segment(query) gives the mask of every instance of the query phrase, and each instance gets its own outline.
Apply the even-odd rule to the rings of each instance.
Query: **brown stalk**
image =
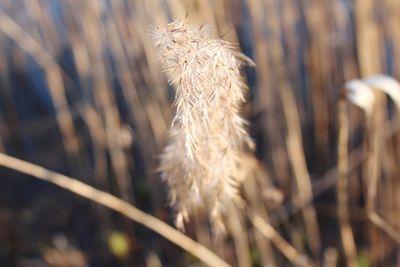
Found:
[[[106,135],[102,120],[101,115],[96,109],[92,99],[87,99],[82,106],[78,108],[81,116],[89,130],[92,142],[93,142],[94,164],[94,178],[100,182],[96,183],[103,189],[105,189],[107,185],[107,179],[106,174],[108,170],[107,161],[107,144]],[[73,14],[77,10],[76,6],[71,5],[66,2],[63,7],[65,13],[65,17],[69,35],[68,35],[73,57],[75,62],[80,89],[85,94],[90,95],[91,88],[90,84],[91,64],[89,54],[86,47],[85,40],[77,33],[77,29],[71,25],[78,24]]]
[[[280,30],[282,27],[279,20],[276,16],[271,16],[269,26],[272,32],[272,38],[270,46],[272,60],[277,69],[276,71],[277,77],[277,85],[279,88],[279,96],[281,100],[287,131],[286,144],[290,163],[293,170],[296,182],[298,196],[300,201],[305,201],[313,199],[313,195],[310,176],[307,167],[302,139],[301,123],[299,117],[299,110],[293,93],[290,85],[289,78],[285,69],[283,68],[284,64],[284,56],[282,48],[279,42],[281,34]],[[315,259],[318,259],[319,251],[321,248],[321,243],[319,229],[316,212],[314,207],[311,205],[304,208],[302,212],[305,224],[305,227],[309,244]],[[270,5],[268,10],[273,10],[274,6]]]
[[[258,230],[279,249],[286,258],[295,266],[309,267],[314,266],[309,258],[305,255],[300,253],[289,243],[269,224],[261,217],[250,209],[248,209],[247,214],[250,221],[254,226]]]
[[[305,56],[307,57],[306,66],[312,75],[309,75],[310,83],[310,91],[309,96],[311,100],[313,111],[314,128],[316,149],[315,153],[317,153],[321,161],[319,165],[323,168],[326,163],[329,151],[328,149],[329,139],[329,121],[330,100],[327,94],[330,87],[330,79],[329,75],[330,67],[334,64],[326,64],[333,62],[332,52],[329,45],[326,45],[326,34],[329,30],[328,25],[328,20],[330,16],[326,14],[327,10],[323,8],[325,1],[313,0],[303,2],[306,14],[305,18],[310,37],[309,44],[307,48]]]
[[[226,218],[227,222],[227,230],[231,233],[234,243],[236,255],[238,262],[238,266],[243,267],[252,267],[251,263],[249,242],[247,233],[244,222],[243,215],[239,209],[233,205],[229,205],[227,214]]]
[[[116,62],[115,67],[116,74],[124,89],[123,91],[124,99],[130,107],[136,107],[135,109],[131,108],[130,111],[131,118],[134,125],[140,125],[136,131],[138,137],[146,146],[139,144],[138,148],[143,152],[151,150],[149,147],[154,148],[154,144],[153,143],[157,136],[153,136],[149,133],[152,129],[148,127],[149,121],[152,125],[152,118],[155,114],[149,110],[150,103],[146,103],[147,101],[140,97],[139,91],[135,83],[135,77],[133,73],[131,73],[129,64],[127,57],[124,53],[124,46],[116,27],[115,21],[111,18],[104,26],[104,31],[109,41],[111,51]],[[162,127],[164,123],[159,123],[158,127]],[[151,155],[148,151],[145,156],[149,156]],[[140,51],[135,52],[140,54]]]
[[[7,14],[0,10],[0,31],[6,35],[16,43],[20,48],[33,57],[38,64],[43,67],[45,71],[50,93],[57,111],[56,116],[59,127],[63,137],[62,140],[64,148],[68,155],[69,164],[71,165],[71,170],[78,170],[78,174],[82,168],[80,158],[78,153],[80,149],[78,140],[76,134],[72,116],[69,110],[65,94],[65,90],[62,70],[50,54],[33,38],[28,34],[10,17]]]
[[[357,251],[349,217],[349,206],[348,183],[348,148],[349,126],[349,120],[347,114],[347,100],[342,96],[339,101],[338,111],[339,115],[339,129],[338,152],[338,176],[337,187],[338,215],[343,248],[346,256],[347,266],[350,267],[357,267]]]
[[[260,179],[269,179],[269,178],[266,172],[262,167],[258,165],[257,161],[253,158],[248,157],[248,165],[252,166],[251,170],[253,175],[247,174],[247,178],[244,182],[243,186],[245,194],[245,197],[250,208],[256,213],[267,223],[269,223],[269,217],[267,212],[264,206],[264,201],[262,197],[263,192],[262,192],[264,188],[259,186],[256,180],[259,174],[261,176]],[[272,250],[271,241],[265,238],[263,234],[259,231],[254,231],[255,241],[260,254],[261,260],[263,266],[276,266],[276,261]]]
[[[379,44],[380,44],[377,25],[374,20],[374,0],[356,0],[354,3],[354,12],[356,35],[356,42],[360,76],[365,77],[380,72],[381,68],[380,67],[380,49]],[[379,252],[380,245],[379,244],[381,239],[379,235],[375,233],[376,229],[372,224],[367,231],[370,239],[370,247],[371,253],[369,256],[371,259],[376,257]],[[368,160],[369,165],[365,171],[370,174],[363,178],[372,179],[366,182],[369,184],[373,183],[376,176],[380,170],[376,170],[378,162],[375,156]],[[370,200],[367,200],[367,213],[370,208]],[[373,195],[375,193],[371,192],[367,194],[367,198]],[[376,172],[376,174],[372,174],[371,171]],[[377,190],[371,188],[370,190]],[[375,146],[373,143],[371,146]]]
[[[368,179],[367,202],[366,204],[368,216],[372,223],[379,228],[400,245],[400,232],[392,226],[377,213],[375,204],[377,200],[378,194],[378,183],[381,171],[381,167],[382,147],[383,131],[377,126],[382,124],[383,116],[384,111],[383,110],[382,102],[380,100],[376,106],[372,125],[371,126],[370,134],[369,138],[370,146],[370,150],[368,154],[367,166],[368,170]]]
[[[329,170],[313,184],[313,191],[314,193],[313,197],[317,197],[324,193],[332,187],[337,183],[338,172],[337,167],[334,167]],[[274,225],[282,222],[286,220],[292,215],[300,211],[305,207],[310,204],[313,199],[305,201],[300,201],[294,204],[291,210],[287,211],[288,207],[289,206],[285,205],[277,209],[277,214],[283,214],[273,221]],[[368,160],[367,154],[363,153],[363,147],[358,147],[349,153],[348,158],[348,172],[350,173],[354,171],[364,162]],[[386,123],[380,126],[383,133],[383,139],[386,143],[391,137],[400,132],[400,128],[398,124],[391,126],[391,123]]]
[[[164,222],[153,216],[145,213],[127,202],[116,197],[106,192],[101,191],[78,180],[49,170],[37,165],[0,153],[0,166],[8,168],[25,174],[50,183],[67,190],[73,193],[117,212],[137,222],[159,234],[198,258],[209,266],[228,267],[231,266],[205,247],[186,236]]]
[[[92,63],[94,80],[94,93],[96,102],[101,109],[101,114],[104,121],[104,126],[108,149],[111,157],[111,162],[117,181],[119,190],[122,196],[126,200],[133,201],[132,180],[129,173],[127,161],[122,148],[117,139],[120,130],[121,124],[120,118],[116,103],[115,96],[111,90],[107,75],[105,60],[103,57],[104,50],[102,45],[104,36],[104,31],[103,26],[100,22],[100,7],[98,2],[85,2],[82,8],[81,15],[83,27],[83,37],[87,44],[86,50]]]
[[[280,177],[282,185],[288,185],[289,171],[288,173],[289,165],[287,155],[284,144],[285,144],[283,135],[277,134],[276,133],[280,127],[280,121],[278,120],[277,107],[277,95],[272,83],[273,79],[271,73],[272,69],[269,65],[269,59],[272,53],[269,48],[267,40],[264,35],[265,25],[266,25],[265,14],[265,10],[269,10],[266,6],[265,1],[249,0],[247,4],[252,18],[253,41],[257,76],[258,90],[258,96],[254,104],[258,108],[265,112],[261,122],[263,129],[263,138],[269,140],[270,152],[274,172],[276,177]],[[275,12],[271,12],[270,18],[277,15]]]

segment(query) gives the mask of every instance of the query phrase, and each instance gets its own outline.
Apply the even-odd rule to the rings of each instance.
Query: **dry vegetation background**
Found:
[[[76,178],[101,190],[111,193],[144,211],[173,225],[174,214],[167,204],[167,189],[156,172],[172,118],[171,109],[174,93],[161,69],[149,31],[158,26],[163,27],[174,18],[185,19],[195,25],[208,25],[216,36],[233,43],[256,63],[256,68],[246,67],[243,72],[250,88],[242,114],[250,121],[249,131],[257,146],[256,153],[258,162],[251,161],[253,172],[241,188],[242,195],[248,204],[246,210],[255,212],[276,230],[276,235],[260,232],[246,212],[230,207],[224,217],[228,233],[226,237],[214,239],[207,219],[200,212],[186,227],[187,235],[209,248],[233,266],[292,266],[304,263],[298,256],[309,258],[314,266],[400,266],[398,230],[400,226],[399,173],[400,147],[397,127],[377,126],[383,129],[378,150],[371,149],[368,141],[369,129],[363,112],[353,106],[348,106],[349,132],[349,173],[344,175],[348,183],[348,205],[341,207],[348,212],[352,232],[345,232],[347,237],[354,236],[356,251],[340,237],[346,224],[339,223],[336,191],[338,152],[338,106],[340,91],[345,81],[381,72],[400,79],[400,1],[396,0],[149,0],[0,0],[0,151]],[[202,262],[150,230],[114,212],[47,183],[2,167],[0,173],[0,266],[64,266],[84,267],[133,266],[203,266]],[[374,150],[376,167],[379,179],[375,201],[376,211],[395,232],[389,235],[373,224],[367,214],[366,203],[370,169],[366,158]],[[393,103],[380,95],[381,112],[395,118]]]

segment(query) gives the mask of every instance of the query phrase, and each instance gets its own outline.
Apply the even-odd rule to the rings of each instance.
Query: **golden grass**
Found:
[[[165,220],[175,217],[166,206],[165,186],[156,170],[160,163],[159,156],[167,143],[161,162],[167,183],[176,190],[176,212],[182,211],[177,223],[183,225],[185,209],[192,219],[185,223],[186,234],[234,266],[278,266],[310,264],[317,266],[354,265],[354,256],[372,266],[397,266],[400,210],[399,177],[400,139],[397,122],[386,122],[394,113],[385,96],[378,96],[377,108],[364,104],[369,119],[353,105],[348,105],[346,114],[338,111],[339,87],[346,82],[356,78],[367,81],[371,74],[386,73],[400,79],[400,5],[398,0],[306,1],[249,0],[245,1],[159,0],[140,1],[4,0],[0,8],[0,115],[1,151],[77,177],[85,177],[85,181]],[[175,68],[178,73],[160,71],[181,62],[166,63],[165,59],[179,60],[170,53],[164,58],[164,67],[158,60],[148,28],[165,27],[172,18],[197,26],[183,25],[202,35],[201,44],[211,49],[203,52],[204,59],[217,50],[231,63],[223,65],[220,57],[212,60],[216,65],[209,68],[207,64],[186,64],[201,72],[199,76],[206,84],[193,80],[195,71],[182,72],[184,63]],[[192,259],[159,239],[151,239],[151,245],[135,247],[130,264],[145,265],[144,259],[159,259],[163,265],[171,262],[169,255],[178,256],[172,264],[191,265]],[[242,87],[237,58],[241,49],[257,63],[257,69],[245,69],[251,90]],[[249,135],[235,130],[247,128],[257,145],[257,158],[237,157]],[[103,232],[112,231],[114,227],[112,213],[93,211]],[[226,224],[226,237],[214,240],[208,219]],[[227,123],[234,134],[217,129],[220,118],[224,108],[234,110]],[[135,244],[148,243],[148,237],[136,233],[128,223],[122,227]],[[212,91],[212,84],[223,77],[233,80],[234,94],[227,94],[227,84],[218,83],[221,90]],[[48,94],[50,100],[42,100],[32,80],[32,68],[43,86],[41,94]],[[208,205],[208,217],[194,209],[195,195]],[[229,204],[238,196],[245,201],[245,214]],[[231,123],[240,110],[251,123],[245,128],[243,122]],[[214,75],[215,66],[234,67],[224,75]],[[166,77],[173,81],[178,77],[187,79],[174,81],[177,91],[168,88]],[[172,45],[180,53],[188,52],[193,46]],[[163,53],[172,40],[163,36]],[[245,166],[248,179],[242,182],[243,173],[239,161]],[[275,187],[279,189],[281,201],[274,201]],[[205,102],[214,92],[218,100],[212,103]],[[195,82],[195,86],[179,89],[179,85]],[[219,161],[223,147],[230,152]],[[207,138],[215,149],[209,154]],[[177,98],[174,108],[170,108],[175,94]],[[369,81],[373,87],[379,76]],[[344,239],[353,241],[339,242],[340,233]],[[374,99],[374,94],[365,93],[367,98]],[[167,130],[173,121],[169,140]],[[222,101],[226,95],[234,101]],[[31,113],[24,117],[24,107]],[[85,251],[94,258],[96,252]],[[189,104],[184,99],[197,99]],[[203,88],[199,93],[192,88]],[[209,25],[198,31],[200,25]],[[193,108],[194,102],[201,108]]]

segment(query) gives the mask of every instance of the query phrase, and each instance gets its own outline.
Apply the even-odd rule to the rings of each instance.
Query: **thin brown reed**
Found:
[[[192,254],[210,266],[214,266],[229,267],[230,265],[206,248],[173,228],[167,224],[153,216],[143,212],[127,202],[120,199],[106,192],[94,188],[73,178],[48,170],[40,166],[0,153],[0,165],[5,167],[48,182],[67,190],[117,212],[151,229]]]
[[[68,105],[66,97],[63,76],[63,72],[51,55],[34,39],[27,33],[9,16],[0,9],[0,31],[6,35],[16,43],[23,50],[34,58],[40,66],[44,68],[49,88],[57,113],[56,115],[58,124],[63,137],[62,141],[65,149],[69,155],[68,159],[72,170],[73,169],[78,170],[79,174],[81,171],[81,164],[80,155],[77,153],[80,151],[79,144],[75,131],[75,127],[73,121]]]
[[[348,181],[348,146],[349,124],[347,112],[347,102],[344,96],[342,96],[339,101],[338,112],[339,127],[338,152],[338,173],[337,190],[338,212],[339,222],[343,247],[346,257],[347,266],[352,267],[358,266],[356,259],[357,255],[357,251],[355,243],[352,229],[349,217],[349,208]]]

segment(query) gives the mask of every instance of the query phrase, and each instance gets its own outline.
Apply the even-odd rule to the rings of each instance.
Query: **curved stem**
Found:
[[[274,244],[282,253],[294,266],[303,267],[313,267],[314,265],[310,259],[306,255],[299,252],[279,234],[276,230],[259,215],[255,212],[249,209],[247,211],[247,215],[250,221],[258,231]]]
[[[192,254],[202,261],[210,266],[229,267],[230,265],[208,249],[202,245],[196,242],[157,218],[151,215],[147,214],[128,203],[106,192],[94,188],[73,178],[54,172],[37,165],[0,153],[0,166],[8,168],[26,174],[53,184],[67,190],[101,205],[109,208],[156,232],[188,252]]]

